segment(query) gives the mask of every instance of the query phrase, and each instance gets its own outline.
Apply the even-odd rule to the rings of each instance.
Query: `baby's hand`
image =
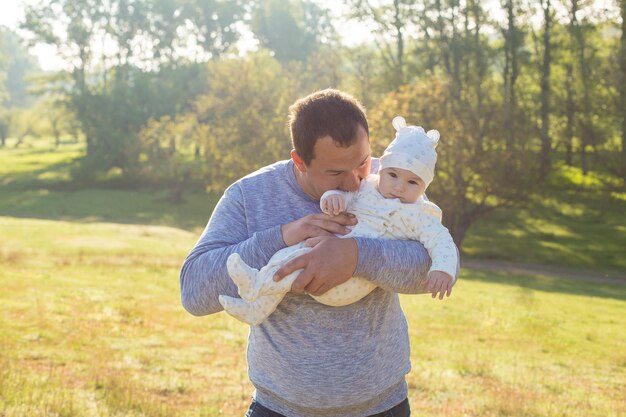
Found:
[[[322,203],[322,210],[326,215],[334,216],[338,215],[346,210],[345,199],[343,195],[337,194],[332,194],[324,199]]]
[[[441,301],[446,293],[449,298],[452,290],[453,280],[451,276],[444,272],[440,271],[431,271],[428,275],[426,285],[427,291],[432,293],[432,298],[436,298],[438,292],[439,294],[439,298]]]

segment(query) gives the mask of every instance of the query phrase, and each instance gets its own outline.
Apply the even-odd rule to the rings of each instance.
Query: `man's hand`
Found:
[[[327,197],[323,198],[321,202],[321,208],[324,213],[331,216],[336,216],[342,213],[346,210],[346,200],[344,196],[340,194],[332,194]]]
[[[351,226],[356,225],[357,221],[354,215],[345,213],[338,216],[331,217],[322,213],[306,216],[293,222],[285,224],[281,226],[282,236],[284,241],[287,246],[291,246],[312,237],[329,236],[333,236],[336,234],[346,234],[351,231],[345,226]]]
[[[308,239],[304,245],[313,248],[310,252],[295,258],[283,265],[275,274],[274,280],[278,281],[296,270],[303,269],[292,285],[292,293],[307,293],[318,296],[350,279],[355,271],[358,258],[358,249],[355,239],[320,236]]]
[[[445,293],[449,297],[451,293],[453,284],[453,278],[445,272],[439,271],[432,271],[428,273],[428,278],[426,284],[427,291],[432,293],[432,298],[436,298],[438,292],[439,294],[439,299],[442,300]]]

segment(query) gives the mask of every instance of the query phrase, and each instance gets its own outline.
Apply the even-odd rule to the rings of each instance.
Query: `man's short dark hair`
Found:
[[[308,96],[298,100],[289,108],[290,113],[289,122],[293,147],[300,158],[308,165],[315,158],[314,151],[315,144],[318,139],[329,135],[337,145],[343,147],[349,147],[355,142],[359,125],[363,127],[369,137],[369,130],[364,108],[355,98],[346,93],[331,88],[313,93]]]

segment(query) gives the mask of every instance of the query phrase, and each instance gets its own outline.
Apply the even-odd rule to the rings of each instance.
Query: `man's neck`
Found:
[[[304,180],[302,172],[299,171],[295,165],[294,163],[293,165],[293,170],[296,181],[298,185],[304,193],[312,199],[318,202],[319,198],[319,197],[315,196],[312,191],[307,185],[305,180]]]

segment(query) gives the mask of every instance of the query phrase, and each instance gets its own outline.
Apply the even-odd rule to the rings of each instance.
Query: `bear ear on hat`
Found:
[[[406,120],[401,116],[397,116],[392,120],[392,124],[396,131],[399,131],[401,128],[406,127]]]
[[[440,140],[440,135],[439,131],[432,129],[434,130],[429,130],[426,134],[433,142],[433,148],[436,148],[438,144],[439,138]]]

